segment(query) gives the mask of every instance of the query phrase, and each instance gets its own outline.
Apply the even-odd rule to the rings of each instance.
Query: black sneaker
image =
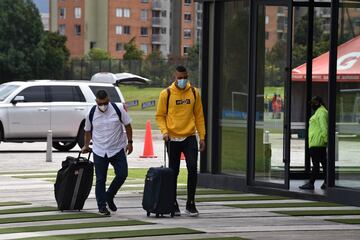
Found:
[[[196,210],[195,202],[193,201],[189,201],[191,202],[187,202],[186,207],[186,213],[191,216],[194,217],[199,215],[199,213],[197,209]]]
[[[107,201],[108,206],[110,209],[110,210],[114,212],[117,211],[117,207],[114,202],[114,198],[107,198],[106,203]]]
[[[99,213],[106,216],[109,216],[110,214],[109,210],[105,207],[99,209]]]
[[[181,214],[178,203],[177,202],[176,200],[174,203],[174,215],[177,216],[181,216]]]
[[[314,189],[314,185],[310,183],[307,183],[301,186],[299,186],[300,189],[307,190],[313,190]]]
[[[325,183],[324,182],[321,186],[321,190],[322,188],[323,190],[327,188],[327,184]]]

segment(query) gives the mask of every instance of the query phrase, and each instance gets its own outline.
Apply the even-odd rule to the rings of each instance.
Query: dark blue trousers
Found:
[[[106,200],[107,198],[111,199],[115,196],[122,185],[125,181],[128,175],[128,168],[127,161],[124,149],[123,149],[115,155],[109,158],[105,155],[105,157],[97,156],[99,155],[94,154],[94,162],[96,178],[96,182],[95,193],[98,206],[99,209],[105,207],[106,207]],[[107,174],[109,163],[114,167],[115,177],[106,192],[106,184]]]

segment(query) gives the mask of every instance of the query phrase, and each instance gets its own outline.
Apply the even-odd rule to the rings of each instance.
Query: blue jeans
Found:
[[[94,154],[94,162],[96,178],[96,182],[95,193],[98,206],[99,209],[105,207],[106,207],[106,200],[114,198],[114,197],[122,185],[125,181],[128,175],[128,168],[127,161],[124,149],[123,149],[115,155],[109,158],[105,155],[105,157],[97,156],[99,155]],[[109,163],[114,167],[115,177],[106,192],[106,184],[107,174]]]

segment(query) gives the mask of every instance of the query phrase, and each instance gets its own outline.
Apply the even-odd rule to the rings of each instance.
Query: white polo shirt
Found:
[[[105,157],[105,153],[108,157],[111,157],[127,146],[127,137],[123,125],[127,125],[130,124],[131,120],[127,112],[126,112],[121,104],[117,104],[121,112],[121,117],[122,121],[121,123],[117,113],[113,106],[109,103],[107,110],[105,112],[101,112],[97,106],[95,110],[92,123],[93,127],[92,132],[92,139],[93,145],[92,149],[95,154],[102,157]],[[89,118],[90,110],[86,118],[84,130],[87,131],[91,131],[91,124]]]

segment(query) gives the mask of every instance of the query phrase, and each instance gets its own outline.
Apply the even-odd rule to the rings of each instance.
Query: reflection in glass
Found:
[[[257,54],[256,101],[256,118],[255,153],[255,180],[267,181],[278,183],[284,183],[284,165],[283,161],[284,149],[284,133],[283,129],[284,125],[284,99],[285,101],[284,90],[287,73],[285,70],[287,65],[287,40],[288,27],[287,23],[288,15],[288,8],[279,6],[265,6],[259,5],[258,10]]]
[[[245,175],[246,171],[247,143],[247,131],[248,71],[249,66],[248,59],[248,44],[249,6],[249,0],[244,1],[237,1],[224,3],[223,21],[220,28],[222,31],[220,34],[221,38],[220,43],[221,54],[220,59],[220,103],[220,137],[221,169],[223,173],[241,175]]]
[[[335,186],[354,188],[360,189],[360,98],[360,2],[357,6],[353,4],[351,8],[341,7],[339,11],[338,48],[337,65],[337,83],[336,106],[336,122],[335,155],[336,177],[335,182]]]

